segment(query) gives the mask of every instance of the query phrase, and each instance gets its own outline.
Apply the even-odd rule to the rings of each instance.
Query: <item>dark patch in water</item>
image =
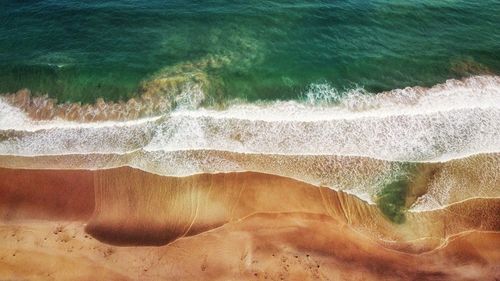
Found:
[[[399,179],[389,183],[385,185],[382,189],[377,195],[377,205],[384,215],[390,220],[395,223],[401,224],[405,222],[405,205],[407,193],[408,193],[409,183],[407,179]]]
[[[384,185],[378,193],[375,200],[378,207],[385,216],[391,221],[398,224],[404,223],[406,219],[405,215],[407,202],[411,184],[418,174],[417,169],[417,165],[413,163],[400,163],[400,169],[397,173],[394,178],[384,184]]]

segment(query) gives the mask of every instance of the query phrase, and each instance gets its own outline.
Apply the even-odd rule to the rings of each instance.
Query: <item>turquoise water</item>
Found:
[[[35,92],[45,93],[62,101],[91,102],[100,97],[110,100],[126,99],[144,92],[148,82],[160,78],[175,81],[200,83],[214,100],[240,98],[248,100],[299,99],[313,84],[326,83],[339,90],[361,87],[374,92],[415,85],[429,86],[448,79],[486,73],[497,74],[500,69],[500,0],[468,1],[401,1],[397,0],[357,1],[161,1],[96,1],[50,0],[38,1],[0,0],[0,92],[12,92],[26,87]]]

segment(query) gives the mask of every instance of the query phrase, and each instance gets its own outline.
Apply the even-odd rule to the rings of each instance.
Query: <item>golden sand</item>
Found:
[[[495,214],[500,213],[500,198],[474,198],[454,203],[443,208],[419,212],[407,212],[404,223],[396,224],[387,219],[375,205],[370,205],[354,196],[288,178],[254,172],[203,174],[184,177],[165,177],[126,167],[103,170],[52,170],[0,169],[0,276],[5,279],[52,280],[492,280],[499,275],[500,220]]]

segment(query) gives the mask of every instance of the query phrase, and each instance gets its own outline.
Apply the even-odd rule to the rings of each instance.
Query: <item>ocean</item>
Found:
[[[333,102],[354,89],[362,89],[367,93],[376,93],[409,86],[432,86],[452,78],[459,79],[476,75],[494,75],[500,71],[500,2],[494,0],[472,1],[440,1],[428,0],[406,1],[381,0],[375,1],[354,0],[342,1],[132,1],[116,1],[33,0],[29,1],[0,1],[0,93],[13,93],[26,87],[35,95],[47,95],[61,103],[70,102],[93,103],[99,98],[109,101],[124,101],[148,93],[164,95],[175,95],[194,86],[203,89],[206,106],[225,104],[234,100],[245,102],[284,100],[299,100],[325,96]]]

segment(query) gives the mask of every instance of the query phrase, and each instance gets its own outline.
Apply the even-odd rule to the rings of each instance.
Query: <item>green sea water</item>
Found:
[[[199,77],[207,82],[209,94],[216,99],[223,100],[237,98],[249,101],[299,98],[315,84],[326,84],[340,91],[360,87],[372,92],[376,92],[415,85],[430,86],[450,78],[459,78],[483,73],[496,74],[500,71],[500,1],[420,0],[411,1],[389,0],[367,1],[357,0],[335,1],[180,1],[91,0],[87,1],[65,0],[0,0],[0,93],[13,92],[23,88],[54,97],[62,102],[69,101],[92,102],[99,97],[109,100],[126,99],[140,94],[143,83],[159,77],[167,78],[173,76]]]

